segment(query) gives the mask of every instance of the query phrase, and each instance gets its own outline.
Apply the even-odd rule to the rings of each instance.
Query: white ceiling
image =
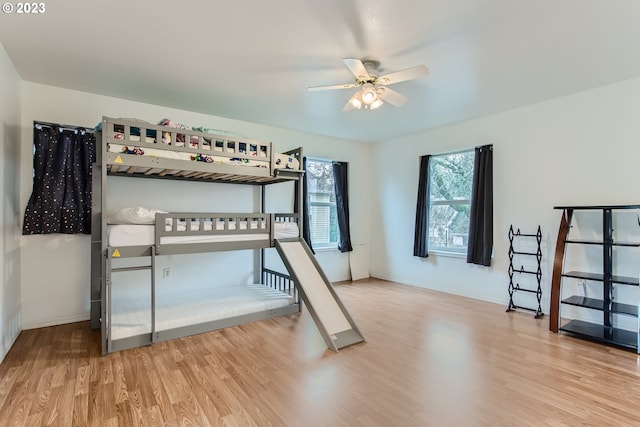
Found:
[[[471,118],[499,112],[640,75],[640,0],[288,0],[254,1],[63,0],[46,2],[44,15],[0,14],[0,39],[23,80],[336,137],[362,141],[379,141]],[[410,98],[404,106],[397,108],[387,104],[377,110],[341,111],[355,89],[307,93],[306,87],[354,82],[353,76],[341,61],[346,57],[380,60],[382,74],[424,64],[431,70],[427,78],[394,84],[392,88]]]

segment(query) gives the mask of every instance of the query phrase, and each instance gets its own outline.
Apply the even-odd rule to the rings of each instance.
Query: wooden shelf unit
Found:
[[[614,275],[613,247],[626,247],[635,248],[640,247],[639,242],[615,242],[613,234],[613,212],[617,210],[632,209],[640,210],[640,205],[599,205],[595,206],[558,206],[554,208],[563,210],[557,240],[551,286],[549,330],[553,332],[563,332],[592,341],[640,352],[638,328],[634,331],[614,327],[613,315],[626,315],[638,318],[638,308],[637,301],[633,304],[621,303],[614,300],[614,286],[639,286],[638,276],[633,277]],[[578,271],[563,271],[567,245],[602,245],[602,260],[601,273]],[[602,240],[579,240],[567,238],[575,210],[601,210],[602,222]],[[570,278],[602,282],[602,299],[575,295],[561,300],[561,291],[563,278]],[[574,319],[562,324],[561,311],[561,304],[575,306],[602,312],[602,323],[595,323]]]

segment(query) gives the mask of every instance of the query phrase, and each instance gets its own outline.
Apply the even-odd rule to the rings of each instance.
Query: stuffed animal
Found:
[[[176,123],[167,118],[160,121],[157,125],[165,126],[173,128],[182,129],[191,129],[185,125],[180,123]],[[176,146],[181,146],[181,147],[185,145],[185,134],[177,134]],[[171,144],[171,133],[167,132],[163,132],[162,137],[163,143],[167,144]],[[197,137],[193,137],[195,138],[196,147],[197,145]]]
[[[198,153],[196,156],[191,156],[191,160],[194,161],[198,161],[202,162],[213,163],[214,161],[212,157],[207,155],[203,155]]]
[[[122,150],[122,153],[126,154],[143,155],[144,155],[144,151],[139,147],[134,147],[131,149],[130,150],[128,146],[124,146]]]
[[[249,163],[249,160],[247,159],[240,158],[236,157],[232,157],[231,159],[230,157],[230,161],[234,163]]]

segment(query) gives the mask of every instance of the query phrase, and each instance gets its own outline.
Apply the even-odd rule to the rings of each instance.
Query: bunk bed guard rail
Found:
[[[187,241],[191,244],[213,245],[212,248],[221,243],[227,243],[231,246],[225,249],[233,249],[234,245],[238,249],[247,249],[247,244],[254,248],[253,242],[264,242],[257,243],[257,247],[272,247],[274,239],[278,237],[276,223],[298,225],[298,214],[290,213],[267,214],[263,213],[188,213],[180,212],[178,213],[156,213],[155,236],[155,251],[157,255],[164,254],[163,248],[170,244],[174,249],[177,240]]]

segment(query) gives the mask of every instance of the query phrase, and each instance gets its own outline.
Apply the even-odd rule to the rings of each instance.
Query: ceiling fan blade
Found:
[[[411,68],[387,74],[379,77],[377,81],[378,84],[388,85],[404,81],[418,78],[426,76],[428,73],[428,68],[423,65],[419,65]]]
[[[397,107],[401,106],[407,101],[407,97],[389,88],[385,87],[381,87],[379,90],[378,97],[384,101],[389,103]]]
[[[343,61],[345,64],[351,71],[357,79],[361,78],[369,80],[370,76],[366,68],[363,63],[360,59],[350,58],[344,58]]]
[[[327,90],[344,89],[348,89],[356,87],[358,85],[351,83],[347,84],[343,84],[326,86],[322,86],[310,87],[306,89],[309,91],[322,91]]]

